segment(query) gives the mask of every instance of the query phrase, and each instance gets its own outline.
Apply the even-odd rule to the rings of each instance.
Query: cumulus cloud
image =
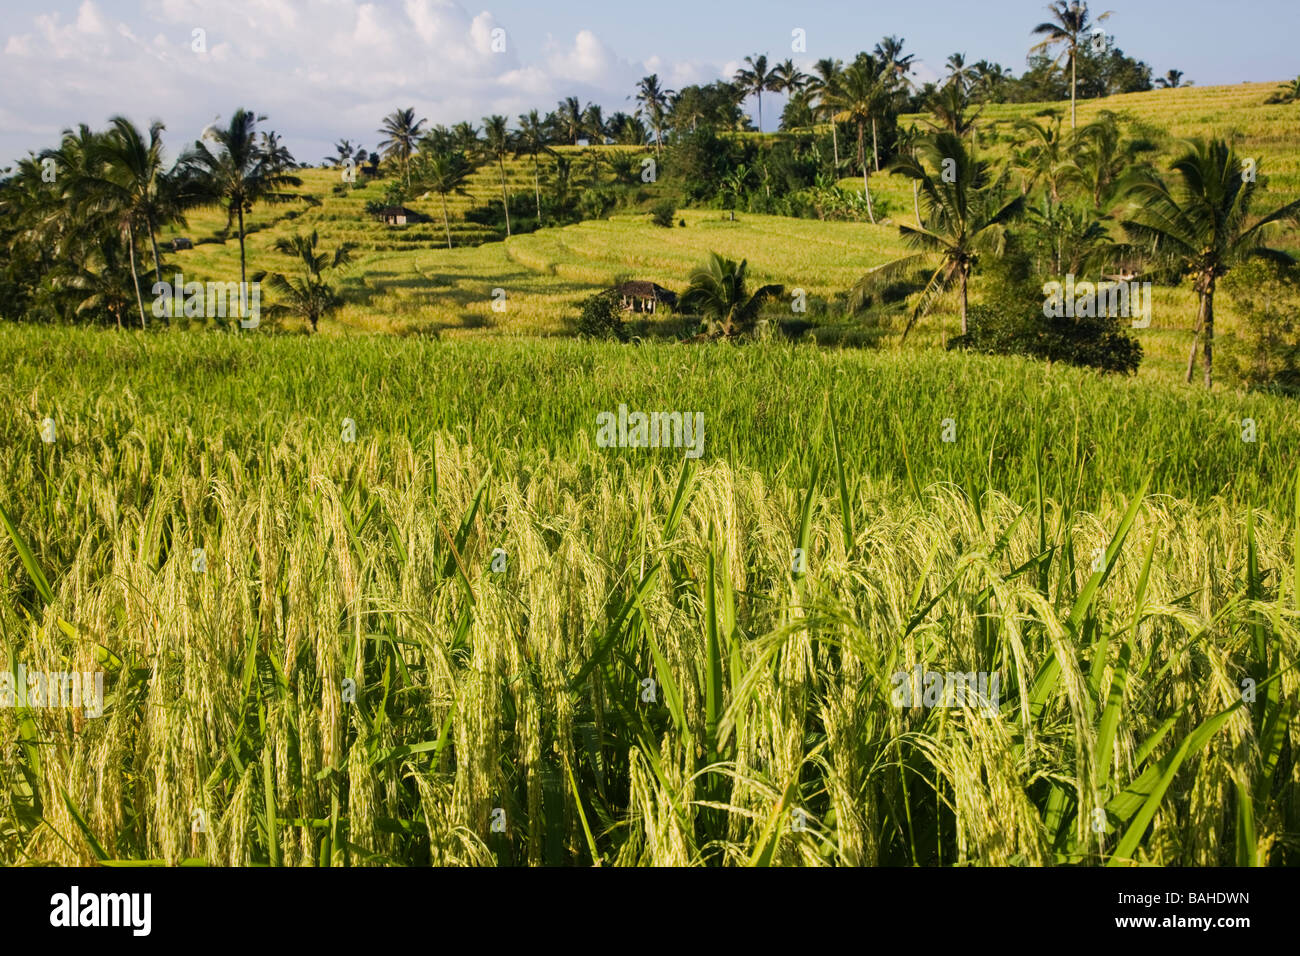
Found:
[[[696,63],[638,62],[622,56],[590,29],[578,29],[558,39],[511,36],[510,25],[486,11],[473,14],[455,0],[171,0],[144,0],[126,21],[103,1],[84,0],[73,14],[40,13],[27,20],[12,16],[0,29],[0,164],[56,142],[61,129],[85,122],[98,127],[120,112],[142,124],[156,117],[168,122],[167,143],[177,151],[214,119],[242,105],[265,114],[300,160],[315,162],[342,136],[373,145],[380,119],[397,106],[411,106],[434,123],[451,123],[492,113],[517,114],[532,108],[549,110],[561,96],[576,95],[613,109],[628,108],[626,97],[642,74],[659,71],[670,87],[712,79],[718,72]]]

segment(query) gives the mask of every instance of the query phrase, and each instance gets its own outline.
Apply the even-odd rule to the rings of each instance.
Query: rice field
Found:
[[[0,707],[0,861],[9,864],[209,863],[223,865],[1294,865],[1300,852],[1300,766],[1296,763],[1300,587],[1300,514],[1294,455],[1300,416],[1290,401],[1103,378],[1074,369],[929,352],[831,351],[777,344],[708,348],[544,340],[116,333],[1,327],[0,386],[0,667],[104,673],[103,716],[47,707]],[[619,407],[703,412],[705,453],[597,446],[594,415]]]

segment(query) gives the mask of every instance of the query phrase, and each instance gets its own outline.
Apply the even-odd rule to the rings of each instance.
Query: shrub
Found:
[[[602,339],[616,339],[620,341],[628,341],[629,335],[623,321],[623,312],[618,294],[615,290],[606,290],[591,296],[584,303],[577,324],[577,331],[581,335]]]
[[[655,225],[666,228],[671,228],[673,225],[673,218],[676,211],[673,202],[667,199],[656,202],[651,208],[651,218]]]
[[[1266,260],[1255,260],[1234,268],[1223,281],[1223,288],[1232,298],[1234,308],[1245,321],[1245,331],[1235,340],[1227,338],[1223,340],[1224,363],[1230,374],[1247,387],[1295,395],[1300,393],[1300,330],[1295,317],[1300,307],[1300,268]]]
[[[1142,359],[1142,344],[1122,330],[1125,319],[1111,316],[1051,318],[1044,315],[1042,289],[1016,275],[1019,262],[992,263],[986,274],[988,292],[984,302],[968,309],[968,333],[950,340],[949,348],[964,348],[992,354],[1014,354],[1126,374],[1135,373]]]

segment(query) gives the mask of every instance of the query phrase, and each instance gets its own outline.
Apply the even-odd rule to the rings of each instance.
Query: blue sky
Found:
[[[657,71],[670,88],[730,75],[745,55],[760,52],[806,65],[823,56],[847,58],[890,34],[904,37],[924,79],[940,74],[945,57],[957,51],[1022,71],[1033,25],[1047,16],[1039,0],[784,3],[773,0],[657,0],[577,3],[528,0],[55,0],[37,3],[7,1],[0,27],[0,163],[55,142],[61,128],[83,121],[98,127],[118,111],[141,123],[159,117],[168,124],[167,142],[176,150],[239,104],[264,112],[300,160],[318,162],[338,136],[374,146],[379,118],[397,106],[414,106],[434,123],[552,107],[569,93],[612,110],[634,108],[627,98],[638,76]],[[1147,0],[1093,3],[1094,12],[1115,10],[1105,27],[1123,50],[1151,64],[1157,75],[1176,67],[1199,85],[1280,80],[1300,74],[1300,7],[1295,0],[1249,0],[1240,4],[1191,0],[1176,4]],[[764,96],[764,126],[772,129],[780,110],[780,96]],[[791,52],[791,30],[805,30],[807,53]],[[194,30],[203,29],[203,50],[195,51]]]

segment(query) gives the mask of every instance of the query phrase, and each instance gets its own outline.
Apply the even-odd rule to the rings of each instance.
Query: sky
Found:
[[[320,163],[341,136],[374,150],[382,117],[401,105],[437,124],[501,113],[513,118],[529,109],[549,110],[567,94],[601,104],[606,113],[635,110],[631,95],[638,78],[654,71],[668,88],[732,76],[746,55],[767,53],[771,62],[791,58],[805,68],[821,57],[849,58],[888,35],[904,37],[920,80],[937,78],[949,53],[964,52],[969,63],[984,58],[1022,72],[1033,26],[1047,18],[1045,3],[1034,0],[922,0],[918,2],[718,0],[369,0],[6,0],[0,23],[0,165],[57,143],[60,130],[84,122],[98,129],[119,113],[142,125],[160,118],[173,157],[210,123],[242,106],[261,112],[300,162]],[[1126,53],[1150,64],[1157,76],[1174,67],[1199,85],[1283,80],[1300,74],[1300,4],[1295,0],[1182,0],[1105,0],[1092,3],[1093,13],[1114,10],[1104,27]],[[783,97],[768,93],[762,102],[765,130],[778,123]]]

